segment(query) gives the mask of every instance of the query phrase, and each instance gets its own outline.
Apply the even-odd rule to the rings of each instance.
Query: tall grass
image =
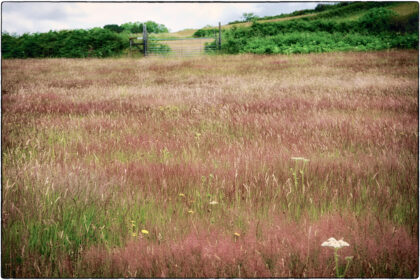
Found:
[[[283,56],[257,56],[253,55],[135,60],[126,59],[88,60],[51,59],[45,60],[5,60],[3,64],[2,116],[2,276],[7,277],[335,277],[334,256],[320,244],[330,237],[343,238],[351,244],[339,254],[354,257],[346,277],[418,277],[418,54],[411,50],[367,53],[344,53]],[[292,157],[303,157],[310,160],[305,163]]]

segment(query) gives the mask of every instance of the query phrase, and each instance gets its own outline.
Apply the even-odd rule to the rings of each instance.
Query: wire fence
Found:
[[[145,55],[143,56],[190,56],[219,53],[221,49],[221,25],[219,21],[219,32],[214,34],[214,37],[186,38],[159,38],[149,37],[144,23],[143,28],[143,37],[133,37],[129,38],[130,46],[130,53],[132,52],[134,47],[135,47]]]
[[[151,56],[191,56],[209,54],[213,54],[217,53],[218,49],[217,38],[207,37],[205,38],[171,38],[165,39],[149,38],[147,44],[146,55]]]

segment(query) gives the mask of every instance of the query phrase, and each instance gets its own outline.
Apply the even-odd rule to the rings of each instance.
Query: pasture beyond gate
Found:
[[[143,26],[143,37],[130,37],[130,50],[132,51],[134,47],[141,51],[146,56],[191,56],[209,54],[214,54],[220,51],[221,47],[221,26],[219,21],[219,32],[215,32],[214,37],[186,38],[155,38],[148,35],[145,23]]]

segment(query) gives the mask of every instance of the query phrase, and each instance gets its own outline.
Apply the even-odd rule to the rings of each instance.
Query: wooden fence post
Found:
[[[146,23],[143,23],[143,48],[144,56],[147,56],[147,40],[148,42],[147,34],[147,30]]]
[[[221,24],[219,21],[219,36],[218,45],[218,49],[221,50]]]

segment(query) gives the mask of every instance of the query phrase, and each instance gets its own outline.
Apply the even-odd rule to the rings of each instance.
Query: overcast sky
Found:
[[[243,13],[252,12],[260,16],[266,16],[292,12],[297,10],[314,8],[317,4],[316,2],[281,2],[269,3],[265,2],[239,3],[230,2],[222,3],[168,3],[108,3],[104,2],[96,3],[80,2],[76,3],[62,2],[2,2],[2,31],[5,32],[21,34],[25,33],[46,32],[50,30],[75,29],[87,29],[95,27],[102,27],[107,24],[119,24],[138,21],[142,22],[150,20],[163,24],[173,32],[189,28],[199,28],[209,25],[216,26],[219,21],[223,24],[240,19]]]

